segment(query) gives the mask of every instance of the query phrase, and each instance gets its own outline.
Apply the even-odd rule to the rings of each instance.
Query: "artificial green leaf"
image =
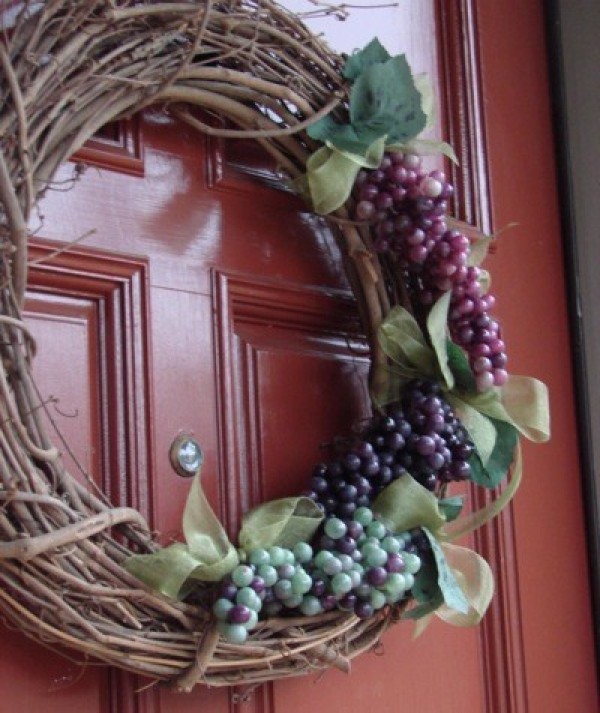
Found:
[[[453,375],[456,389],[461,392],[472,393],[476,392],[476,382],[470,367],[468,359],[464,351],[457,345],[448,338],[446,345],[446,350],[449,367]]]
[[[442,548],[435,537],[428,528],[424,527],[423,529],[429,541],[434,556],[437,569],[437,581],[443,597],[445,606],[466,615],[470,610],[469,602],[460,587],[454,574],[448,564]]]
[[[328,140],[330,135],[334,135],[342,127],[346,127],[350,128],[350,124],[339,124],[329,114],[310,125],[307,129],[307,133],[311,138],[324,143]],[[357,138],[355,132],[353,137]]]
[[[430,377],[435,376],[436,370],[435,355],[426,343],[422,332],[414,317],[404,307],[394,307],[380,326],[378,334],[380,343],[385,353],[394,362],[395,366],[401,373],[411,377],[420,375]]]
[[[490,247],[493,241],[493,237],[482,234],[476,239],[471,241],[467,263],[470,266],[480,266],[487,256]]]
[[[414,576],[414,584],[411,591],[416,601],[420,603],[426,603],[432,601],[444,601],[438,582],[437,566],[435,560],[432,556],[426,555],[422,558],[421,568]]]
[[[507,484],[495,498],[485,506],[466,515],[444,527],[443,535],[445,543],[449,543],[466,536],[480,528],[499,514],[508,504],[514,496],[520,484],[522,477],[522,460],[520,447],[517,443],[514,460],[509,470],[510,477]]]
[[[299,542],[306,542],[310,541],[324,517],[323,513],[312,499],[300,496],[281,499],[268,502],[258,506],[244,516],[239,537],[239,545],[247,552],[259,548],[266,548],[277,545],[282,547],[291,548]]]
[[[380,136],[387,135],[390,143],[405,142],[417,136],[425,126],[427,118],[421,107],[421,95],[416,87],[406,57],[402,55],[390,59],[384,63],[370,65],[357,78],[351,89],[350,96],[350,120],[358,135],[376,133]]]
[[[444,516],[440,511],[437,498],[429,491],[421,485],[410,475],[405,474],[390,484],[378,495],[372,505],[373,512],[378,513],[392,531],[398,533],[407,531],[417,527],[427,526],[430,530],[437,531],[446,521]]]
[[[457,519],[461,512],[464,504],[464,496],[454,496],[448,498],[440,499],[438,503],[440,510],[444,515],[447,522],[451,522]]]
[[[433,598],[426,602],[420,604],[404,611],[401,617],[402,619],[413,620],[418,620],[436,611],[444,602],[443,595],[438,590],[438,594]]]
[[[353,161],[363,168],[376,169],[381,163],[386,147],[386,137],[384,136],[375,139],[369,144],[364,152],[360,154],[355,153],[336,146],[329,141],[325,143],[330,148],[338,151],[347,158]]]
[[[505,477],[514,458],[514,452],[518,439],[517,429],[512,424],[498,420],[490,419],[495,427],[497,432],[496,445],[485,465],[492,478],[499,481]]]
[[[488,462],[495,448],[497,440],[497,432],[493,420],[488,417],[472,406],[466,401],[464,401],[450,392],[446,397],[453,407],[462,424],[468,432],[470,438],[475,446],[478,455],[483,465],[487,467]]]
[[[360,158],[367,154],[370,145],[375,141],[385,136],[387,132],[374,128],[364,127],[359,133],[356,127],[350,124],[337,124],[331,117],[327,116],[307,128],[307,133],[313,138],[339,150]]]
[[[347,60],[342,73],[345,78],[349,80],[354,81],[365,69],[374,64],[383,63],[392,57],[380,42],[378,38],[374,38],[363,49],[355,51]]]
[[[495,446],[487,461],[483,463],[479,453],[474,453],[469,460],[471,468],[471,479],[478,484],[488,488],[495,488],[507,474],[514,457],[514,452],[518,439],[517,429],[510,423],[490,418],[491,423],[495,426],[497,434]]]
[[[427,318],[427,328],[432,346],[436,355],[439,369],[443,382],[446,389],[452,389],[454,385],[454,377],[448,362],[447,344],[448,340],[447,333],[448,312],[451,296],[451,291],[447,291],[440,297],[432,307]]]

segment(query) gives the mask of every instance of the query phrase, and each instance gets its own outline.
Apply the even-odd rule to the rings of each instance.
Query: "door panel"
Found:
[[[34,258],[45,258],[32,271],[28,317],[41,346],[37,366],[42,392],[61,399],[52,411],[79,460],[115,503],[130,503],[143,510],[165,544],[181,536],[181,515],[190,483],[174,474],[167,458],[172,440],[182,431],[194,432],[205,451],[203,487],[232,535],[243,512],[261,500],[298,493],[333,436],[349,434],[368,413],[366,349],[336,247],[323,224],[278,183],[274,168],[253,143],[208,139],[173,121],[162,109],[152,109],[93,144],[85,160],[94,162],[69,192],[48,192]],[[456,713],[594,710],[593,668],[579,500],[574,492],[576,453],[565,312],[556,214],[547,208],[551,188],[523,176],[515,189],[514,168],[532,141],[546,161],[544,176],[552,173],[539,2],[510,0],[503,8],[521,7],[518,35],[492,2],[408,0],[392,10],[392,20],[371,9],[342,37],[343,24],[328,19],[325,30],[341,50],[365,43],[380,25],[396,38],[395,52],[405,48],[415,70],[429,72],[441,101],[439,134],[451,137],[458,146],[463,166],[455,171],[459,214],[497,227],[517,219],[526,227],[493,257],[491,267],[515,373],[533,373],[550,382],[561,441],[526,451],[526,479],[514,511],[474,539],[501,578],[498,596],[483,628],[458,631],[436,621],[414,642],[410,624],[392,629],[378,650],[355,661],[349,678],[336,671],[262,687],[253,692],[200,689],[186,697],[128,675],[88,666],[82,669],[7,631],[0,652],[0,682],[15,710],[114,713],[190,713],[203,707],[214,713],[293,713],[310,707],[320,712],[342,705],[348,713],[362,713],[374,704],[383,713],[401,710]],[[541,107],[527,111],[515,82],[521,65],[506,54],[518,50],[519,61],[532,67],[524,80],[528,96],[541,96]],[[577,600],[578,614],[557,621],[553,597],[539,600],[549,580],[563,602]],[[547,565],[547,512],[559,509],[565,532],[553,537],[553,561]],[[538,324],[546,324],[543,365],[530,339]],[[48,260],[51,250],[92,230],[96,231],[70,250]],[[582,683],[575,694],[571,689],[567,669]],[[61,168],[59,181],[72,175],[74,163]],[[501,27],[509,49],[500,49],[496,39]],[[547,695],[546,671],[552,671],[552,695]],[[523,125],[528,139],[514,140]],[[540,250],[540,235],[551,236]],[[504,114],[512,106],[511,125]]]

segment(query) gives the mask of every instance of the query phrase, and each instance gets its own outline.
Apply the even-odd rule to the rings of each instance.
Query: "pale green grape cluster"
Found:
[[[218,597],[212,610],[219,623],[219,631],[228,642],[240,644],[247,639],[249,631],[259,625],[259,619],[284,615],[289,613],[311,617],[336,608],[355,613],[359,618],[367,618],[383,607],[400,602],[410,591],[421,563],[409,533],[392,534],[368,507],[359,507],[351,520],[344,521],[334,517],[327,518],[316,541],[316,549],[301,541],[292,550],[280,547],[253,550],[247,553],[247,562],[238,566],[221,583]]]

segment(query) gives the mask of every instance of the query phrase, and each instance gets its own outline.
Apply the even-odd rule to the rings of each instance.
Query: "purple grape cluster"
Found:
[[[386,414],[374,417],[359,439],[352,444],[343,455],[332,461],[317,465],[313,473],[307,495],[320,505],[328,515],[334,515],[344,521],[352,517],[357,508],[370,505],[380,491],[407,471],[425,487],[434,491],[437,485],[469,478],[471,471],[468,461],[473,451],[473,446],[466,431],[443,396],[439,383],[423,380],[413,380],[405,386],[400,404],[388,408]]]
[[[455,414],[451,406],[443,397],[440,385],[435,382],[424,380],[413,380],[404,389],[400,408],[392,409],[389,417],[396,423],[407,421],[411,427],[411,433],[406,440],[402,460],[404,467],[423,485],[430,490],[434,491],[438,483],[444,484],[468,479],[472,473],[468,461],[473,453],[474,447],[465,428]]]
[[[452,338],[467,352],[475,377],[478,390],[484,391],[493,386],[502,386],[508,378],[505,368],[507,360],[498,324],[488,315],[494,304],[493,296],[483,293],[480,283],[480,269],[468,266],[470,240],[458,230],[449,229],[447,222],[448,202],[455,191],[441,171],[424,172],[420,156],[390,151],[384,155],[379,168],[361,171],[356,181],[354,218],[372,223],[374,228],[374,246],[377,251],[394,254],[401,265],[412,277],[417,289],[417,298],[424,307],[432,305],[444,292],[452,291],[449,326]]]

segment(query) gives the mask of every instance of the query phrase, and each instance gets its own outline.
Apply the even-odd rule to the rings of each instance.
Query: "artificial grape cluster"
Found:
[[[301,541],[291,550],[280,547],[253,550],[248,553],[248,564],[239,565],[221,582],[218,597],[213,606],[220,633],[231,643],[244,643],[250,630],[258,624],[259,617],[273,617],[287,612],[311,616],[337,608],[354,612],[359,618],[367,618],[386,605],[401,601],[414,584],[414,576],[420,568],[421,561],[410,533],[395,535],[365,507],[360,507],[346,523],[335,517],[327,518],[314,547]]]
[[[307,494],[329,514],[344,520],[352,517],[357,508],[370,505],[375,497],[389,484],[408,472],[426,488],[433,491],[437,485],[470,478],[471,470],[468,461],[473,452],[473,445],[449,403],[444,399],[439,384],[424,380],[413,380],[404,387],[401,404],[389,408],[386,415],[374,417],[358,441],[342,456],[330,462],[316,465]]]
[[[387,418],[383,420],[383,426],[398,428],[406,429],[406,422],[410,425],[411,431],[399,456],[401,464],[426,488],[433,491],[439,483],[445,484],[454,481],[467,480],[471,474],[471,468],[468,461],[473,453],[474,447],[465,428],[455,414],[451,406],[444,398],[439,384],[428,380],[414,380],[409,382],[403,391],[400,408],[392,408]]]
[[[386,605],[396,603],[404,599],[414,584],[414,576],[421,568],[421,560],[412,541],[411,533],[394,534],[366,507],[359,507],[351,519],[345,521],[331,516],[325,520],[321,536],[317,538],[318,550],[314,556],[312,573],[316,583],[326,592],[321,602],[324,610],[336,607],[348,611],[352,611],[360,618],[367,618]]]
[[[498,323],[488,315],[494,305],[493,295],[483,293],[480,282],[481,272],[478,267],[468,266],[470,240],[458,230],[449,229],[447,222],[448,200],[453,194],[453,187],[441,171],[424,172],[420,156],[390,151],[385,154],[379,168],[361,171],[356,182],[354,217],[359,220],[372,222],[375,233],[374,247],[379,251],[390,251],[413,277],[417,288],[417,297],[423,306],[429,306],[443,293],[451,291],[449,326],[452,337],[467,352],[479,391],[484,391],[493,386],[502,386],[507,381],[505,345],[501,340]]]

